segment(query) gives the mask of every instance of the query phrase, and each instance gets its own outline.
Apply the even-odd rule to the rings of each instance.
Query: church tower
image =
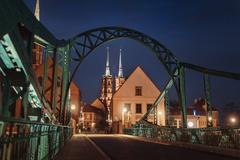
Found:
[[[41,46],[38,44],[34,44],[33,49],[33,56],[32,54],[33,61],[33,68],[35,69],[39,68],[37,67],[42,64],[42,62],[43,64],[42,59],[43,54],[42,56],[43,49],[42,46]],[[39,0],[36,0],[35,3],[34,14],[37,20],[40,21],[40,6],[39,2],[40,4]]]
[[[109,47],[107,47],[107,55],[106,66],[105,73],[102,77],[102,78],[101,95],[100,100],[104,103],[107,108],[108,112],[108,116],[107,119],[110,120],[110,113],[111,115],[110,105],[113,93],[112,88],[113,90],[113,85],[112,83],[113,79],[111,74],[110,74],[109,57]]]
[[[119,61],[118,75],[115,79],[115,91],[116,91],[122,86],[125,81],[125,77],[124,79],[123,75],[122,62],[121,57],[122,51],[120,48]]]

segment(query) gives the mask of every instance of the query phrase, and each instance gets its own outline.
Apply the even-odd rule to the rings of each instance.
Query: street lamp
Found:
[[[232,126],[236,125],[237,121],[238,120],[234,117],[230,117],[230,122]]]
[[[71,110],[75,110],[76,108],[76,106],[75,105],[71,105]]]
[[[209,123],[210,122],[212,121],[212,117],[210,115],[208,118]]]
[[[190,122],[189,120],[188,125],[189,128],[193,128],[194,124],[191,120]]]
[[[236,118],[235,117],[231,117],[230,119],[231,123],[235,123],[236,122]]]

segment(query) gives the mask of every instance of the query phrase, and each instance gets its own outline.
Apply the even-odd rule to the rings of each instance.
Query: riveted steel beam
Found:
[[[186,96],[185,81],[185,67],[181,66],[179,68],[179,89],[180,97],[179,97],[181,109],[182,111],[182,126],[183,128],[187,128],[187,120],[186,105]]]
[[[207,127],[211,127],[213,126],[212,113],[212,102],[211,93],[210,78],[208,74],[204,74],[204,89],[205,97],[206,101],[205,102],[207,106],[206,114],[208,115],[206,115],[207,121],[206,119],[207,123]]]

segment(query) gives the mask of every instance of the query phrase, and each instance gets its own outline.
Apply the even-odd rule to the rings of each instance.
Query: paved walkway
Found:
[[[67,142],[67,143],[60,151],[56,156],[54,159],[55,160],[103,160],[107,159],[104,154],[99,149],[89,138],[84,135],[74,135],[71,140]]]
[[[208,152],[204,152],[186,147],[183,147],[164,143],[154,142],[144,139],[140,137],[136,137],[123,135],[101,135],[91,134],[89,135],[74,135],[60,151],[57,155],[54,160],[148,160],[152,159],[167,160],[174,160],[178,159],[191,160],[232,160],[239,159],[212,153]]]

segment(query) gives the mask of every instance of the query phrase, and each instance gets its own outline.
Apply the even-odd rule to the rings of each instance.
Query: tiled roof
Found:
[[[100,109],[88,104],[89,105],[85,105],[83,108],[83,112],[93,112],[97,114],[104,114],[104,112]]]

